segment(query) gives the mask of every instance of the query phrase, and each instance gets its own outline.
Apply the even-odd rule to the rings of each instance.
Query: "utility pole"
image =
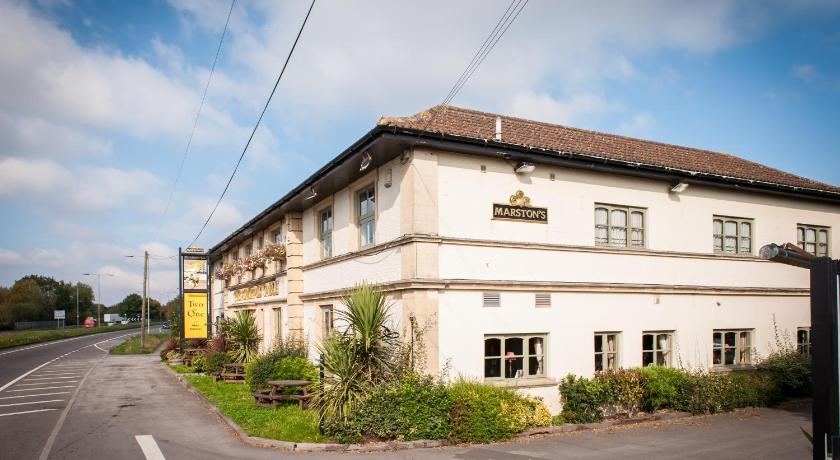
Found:
[[[80,326],[79,325],[79,283],[77,280],[76,287],[76,327]]]
[[[146,314],[148,306],[148,273],[149,255],[148,251],[144,251],[144,270],[143,293],[143,301],[141,309],[141,338],[140,343],[141,347],[145,346],[146,329],[145,329],[147,321],[146,318]]]

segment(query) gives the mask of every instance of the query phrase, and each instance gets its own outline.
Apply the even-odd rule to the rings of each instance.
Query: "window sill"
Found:
[[[710,371],[712,373],[718,373],[723,374],[735,372],[747,372],[754,371],[757,369],[755,365],[751,364],[744,365],[713,365]]]
[[[497,387],[512,388],[520,388],[539,387],[554,386],[558,384],[556,379],[545,377],[541,377],[537,378],[502,379],[485,379],[484,383]]]

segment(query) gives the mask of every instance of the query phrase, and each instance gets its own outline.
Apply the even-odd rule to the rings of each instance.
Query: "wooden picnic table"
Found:
[[[311,382],[306,380],[273,380],[266,383],[272,386],[270,390],[259,390],[254,393],[255,401],[256,406],[276,408],[278,401],[287,400],[298,401],[299,407],[303,410],[307,402],[313,395],[308,392],[308,388]],[[285,394],[282,390],[287,388],[300,388],[294,394]]]
[[[213,381],[215,382],[220,379],[226,383],[246,383],[246,377],[244,369],[244,364],[240,363],[229,363],[223,365],[222,371],[218,374],[213,374]]]

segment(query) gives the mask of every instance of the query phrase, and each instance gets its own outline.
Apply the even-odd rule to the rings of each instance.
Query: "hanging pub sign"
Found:
[[[548,217],[547,208],[537,207],[532,206],[529,197],[525,195],[523,191],[519,190],[514,194],[509,197],[508,203],[493,203],[492,210],[492,220],[502,220],[537,223],[548,223]]]
[[[179,252],[179,263],[180,287],[182,303],[181,316],[181,332],[182,344],[184,339],[208,338],[210,325],[209,320],[209,295],[208,270],[209,262],[208,255],[201,248],[191,247]]]

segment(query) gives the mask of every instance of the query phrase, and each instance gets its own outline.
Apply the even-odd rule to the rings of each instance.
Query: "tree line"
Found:
[[[79,324],[87,318],[97,318],[97,305],[93,289],[89,284],[58,281],[51,277],[33,274],[25,276],[15,281],[11,287],[0,286],[0,330],[13,328],[15,322],[54,320],[54,310],[66,310],[66,325],[76,325],[77,287],[78,297]],[[142,303],[142,296],[136,293],[130,293],[120,302],[109,307],[101,306],[101,313],[118,313],[130,320],[136,321],[140,319]],[[149,298],[150,316],[152,320],[171,319],[180,306],[180,295],[163,305],[157,299]]]

